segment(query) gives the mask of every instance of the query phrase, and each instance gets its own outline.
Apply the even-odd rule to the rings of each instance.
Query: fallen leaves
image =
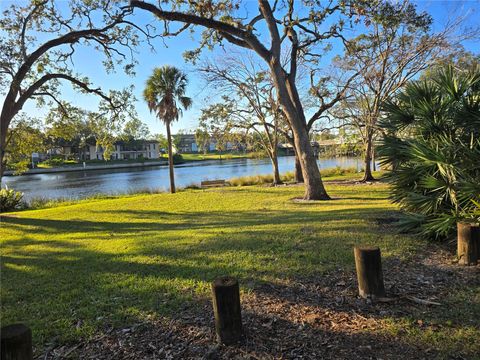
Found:
[[[448,253],[436,251],[425,257],[412,258],[407,261],[396,258],[388,259],[384,262],[386,288],[388,297],[367,301],[358,297],[355,272],[339,269],[317,277],[286,279],[273,283],[248,283],[248,291],[242,294],[242,312],[245,334],[243,342],[235,346],[226,347],[216,344],[212,309],[209,299],[198,299],[193,306],[187,306],[173,318],[153,316],[146,321],[117,329],[110,329],[90,340],[70,346],[63,345],[50,350],[38,358],[49,359],[79,358],[86,359],[293,359],[430,359],[441,355],[433,345],[423,346],[412,339],[406,343],[406,332],[400,336],[388,335],[383,331],[386,326],[385,319],[403,318],[407,314],[413,314],[419,307],[425,314],[433,307],[442,306],[437,300],[445,297],[456,287],[480,284],[479,269],[470,269],[449,265]],[[446,325],[419,318],[412,325],[420,331],[438,332]],[[456,358],[463,359],[462,354],[455,354]]]

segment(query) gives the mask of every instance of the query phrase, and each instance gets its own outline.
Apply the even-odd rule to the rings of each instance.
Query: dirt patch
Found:
[[[395,319],[418,313],[428,314],[442,312],[442,306],[429,306],[410,301],[408,297],[442,303],[453,290],[461,288],[480,286],[480,267],[461,267],[452,263],[452,254],[444,249],[437,248],[429,253],[418,254],[407,260],[392,257],[384,262],[384,276],[388,297],[393,301],[383,302],[371,302],[357,297],[355,272],[338,270],[319,277],[290,279],[281,282],[256,285],[252,290],[242,295],[242,313],[246,336],[241,344],[228,347],[217,345],[215,339],[212,307],[208,300],[200,300],[193,306],[185,308],[174,318],[153,319],[121,329],[109,329],[91,340],[74,345],[59,347],[42,354],[38,359],[78,358],[85,359],[433,359],[437,358],[466,359],[471,358],[472,354],[447,355],[425,344],[405,340],[403,336],[396,336],[384,331],[386,318]],[[420,330],[431,331],[433,325],[420,317],[415,324]]]

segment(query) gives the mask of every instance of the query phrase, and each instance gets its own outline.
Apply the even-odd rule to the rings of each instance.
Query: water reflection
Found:
[[[164,190],[168,190],[168,166],[156,166],[144,168],[114,169],[91,171],[84,171],[48,174],[37,174],[3,178],[2,182],[12,188],[24,192],[26,198],[36,197],[57,198],[61,197],[80,198],[99,193],[120,193],[143,188],[156,188]],[[221,161],[206,161],[199,163],[191,163],[175,166],[175,175],[177,186],[182,187],[208,179],[228,179],[234,177],[254,175],[271,173],[271,166],[268,159],[233,159]],[[361,162],[358,158],[341,157],[318,160],[321,168],[344,167],[361,167]],[[279,162],[280,172],[292,171],[294,167],[294,157],[280,157]]]

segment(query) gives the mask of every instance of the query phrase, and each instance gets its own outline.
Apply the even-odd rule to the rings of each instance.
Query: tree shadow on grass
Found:
[[[407,259],[389,258],[384,261],[384,274],[387,296],[397,301],[390,302],[371,302],[358,297],[356,277],[354,271],[337,270],[325,273],[321,276],[299,277],[285,283],[262,284],[253,290],[255,303],[278,303],[274,313],[282,313],[296,323],[316,324],[333,331],[360,332],[360,337],[364,336],[371,339],[370,346],[378,350],[372,353],[377,357],[402,358],[402,352],[406,351],[404,358],[474,359],[480,352],[480,347],[476,339],[480,332],[480,268],[464,268],[452,265],[447,262],[445,256],[431,260],[432,255],[428,254],[426,259],[418,254]],[[379,344],[374,340],[376,336],[384,339],[396,339],[392,342],[400,346],[390,355],[383,354],[385,343],[381,340]],[[440,302],[441,306],[421,305],[407,297]],[[417,348],[417,354],[412,354],[407,351]]]
[[[321,221],[352,219],[363,220],[367,218],[374,219],[385,213],[385,209],[377,208],[362,208],[360,209],[350,209],[324,210],[320,212],[302,211],[291,211],[287,212],[270,210],[254,211],[227,211],[209,212],[207,216],[206,212],[178,212],[166,213],[162,211],[150,210],[122,210],[108,211],[109,214],[113,214],[115,219],[120,219],[124,216],[133,216],[141,221],[108,221],[68,220],[37,218],[16,217],[2,216],[2,223],[22,231],[26,226],[30,227],[29,231],[42,234],[75,233],[88,233],[107,232],[116,234],[151,231],[173,231],[186,229],[191,230],[220,227],[229,228],[246,227],[253,227],[261,225],[269,225],[273,226],[299,224],[299,218],[314,223]]]
[[[383,338],[377,333],[341,330],[317,321],[306,324],[314,329],[311,333],[289,312],[303,306],[305,318],[312,314],[348,314],[345,324],[350,324],[348,318],[359,319],[357,315],[377,321],[384,318],[403,319],[411,309],[402,306],[398,312],[390,312],[387,304],[372,309],[363,302],[356,303],[352,248],[354,244],[366,243],[379,245],[391,243],[384,229],[374,226],[374,221],[387,213],[381,208],[341,209],[320,211],[307,211],[235,211],[213,212],[184,212],[168,213],[150,210],[113,210],[108,212],[112,221],[59,220],[39,218],[7,217],[1,218],[5,226],[21,232],[20,238],[4,241],[3,248],[7,252],[2,258],[2,311],[6,322],[24,320],[33,327],[37,343],[42,346],[57,336],[59,344],[96,333],[103,329],[143,321],[151,316],[178,319],[180,310],[187,305],[199,316],[197,307],[208,298],[208,283],[218,276],[228,274],[237,276],[253,300],[246,300],[246,319],[252,322],[252,341],[245,346],[254,346],[270,356],[281,354],[292,358],[300,354],[307,356],[315,338],[338,334],[338,351],[346,351],[351,346],[366,346],[365,354],[369,353],[368,344],[383,344],[380,348],[393,349],[394,340],[389,337]],[[281,310],[288,313],[278,317],[281,330],[269,340],[259,336],[272,324],[265,326]],[[299,342],[290,349],[281,348],[282,338],[289,332]],[[387,286],[392,289],[393,284],[415,283],[415,278],[392,280],[386,275]],[[339,279],[326,275],[337,267],[349,269]],[[333,355],[326,342],[311,354]],[[107,241],[108,246],[100,248],[90,244],[94,240]],[[128,215],[139,222],[123,222],[122,218]],[[417,346],[406,343],[405,347],[414,353]],[[264,320],[264,309],[269,306],[270,316]],[[398,273],[406,272],[408,263],[398,269]],[[41,240],[32,237],[31,232],[41,235]],[[436,312],[431,319],[442,321]],[[297,355],[294,348],[298,346],[302,349]],[[300,340],[310,345],[300,347]]]

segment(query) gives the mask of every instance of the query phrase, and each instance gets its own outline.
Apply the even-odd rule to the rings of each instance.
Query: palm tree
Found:
[[[143,92],[143,96],[148,105],[150,112],[155,114],[166,126],[168,147],[168,155],[170,179],[170,189],[171,193],[175,193],[174,173],[172,147],[172,138],[170,128],[172,121],[177,120],[182,114],[182,107],[186,110],[190,107],[192,102],[191,98],[185,96],[186,87],[188,82],[186,75],[180,70],[172,66],[165,65],[165,66],[154,69],[152,75],[148,78],[145,88]]]

